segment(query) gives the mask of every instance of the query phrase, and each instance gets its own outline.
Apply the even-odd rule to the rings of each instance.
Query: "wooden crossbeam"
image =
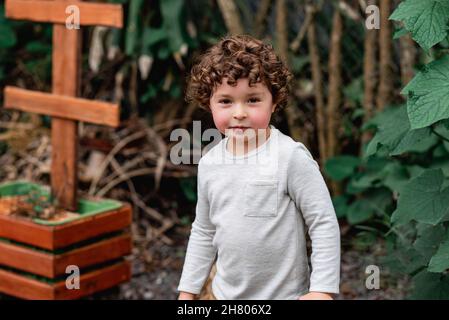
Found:
[[[37,22],[47,22],[59,24],[65,24],[66,20],[69,15],[65,9],[70,5],[76,5],[79,9],[80,25],[99,25],[119,28],[123,28],[123,17],[121,5],[117,4],[80,2],[71,0],[61,1],[35,0],[31,1],[27,0],[6,0],[5,7],[5,13],[6,17],[13,19],[36,21]]]
[[[118,126],[120,122],[119,116],[119,105],[105,102],[41,92],[28,90],[10,86],[6,86],[4,92],[4,107],[23,111],[47,115],[64,119],[75,120],[114,127]]]

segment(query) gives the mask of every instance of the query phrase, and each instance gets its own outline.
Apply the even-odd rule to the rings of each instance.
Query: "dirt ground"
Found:
[[[180,278],[187,240],[178,239],[178,243],[174,246],[161,245],[157,248],[152,249],[151,256],[157,257],[152,261],[146,262],[136,253],[133,260],[133,276],[130,282],[122,285],[118,288],[97,294],[87,299],[176,299],[178,294],[176,289]],[[380,242],[362,251],[349,245],[342,247],[341,274],[341,292],[336,299],[388,300],[405,299],[410,288],[410,282],[408,278],[395,279],[387,270],[380,269],[380,288],[370,290],[366,288],[365,283],[367,275],[365,271],[368,265],[380,265],[379,259],[384,252],[384,244]]]
[[[150,245],[146,248],[136,245],[129,259],[132,263],[132,277],[131,281],[114,288],[83,298],[89,300],[97,299],[101,300],[114,299],[155,299],[164,300],[177,298],[177,287],[181,274],[185,251],[187,244],[187,238],[185,233],[174,237],[175,245],[170,245],[159,243]],[[348,244],[343,244],[341,266],[341,292],[335,299],[367,299],[371,300],[390,299],[404,299],[410,287],[410,282],[407,278],[396,279],[385,270],[380,269],[380,289],[368,290],[365,285],[367,275],[364,271],[368,265],[379,263],[379,259],[384,251],[384,243],[380,242],[362,251],[354,248]],[[12,297],[0,295],[0,299],[12,299]]]

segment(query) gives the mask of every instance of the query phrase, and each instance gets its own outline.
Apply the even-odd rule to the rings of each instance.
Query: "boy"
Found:
[[[331,199],[318,165],[304,145],[283,134],[270,123],[272,113],[286,106],[291,74],[270,46],[249,36],[231,36],[223,39],[211,48],[192,69],[187,96],[202,107],[211,111],[215,126],[226,137],[201,158],[198,168],[198,200],[179,287],[179,299],[194,299],[201,290],[216,259],[216,273],[212,283],[212,295],[218,299],[331,299],[333,294],[339,293],[340,265],[340,231]],[[306,247],[306,234],[308,230],[312,243],[311,263],[312,269],[310,276]]]

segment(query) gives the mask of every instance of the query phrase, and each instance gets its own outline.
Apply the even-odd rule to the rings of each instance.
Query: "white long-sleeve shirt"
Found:
[[[222,140],[201,158],[198,168],[198,198],[195,218],[192,227],[178,290],[198,294],[205,283],[215,259],[217,271],[212,283],[212,290],[217,299],[295,299],[309,291],[339,293],[340,269],[340,230],[328,190],[317,163],[303,144],[295,141],[271,125],[271,132],[268,140],[257,148],[242,156],[235,156],[226,149],[227,137]],[[309,270],[305,236],[308,231],[312,243],[311,264],[313,270]]]

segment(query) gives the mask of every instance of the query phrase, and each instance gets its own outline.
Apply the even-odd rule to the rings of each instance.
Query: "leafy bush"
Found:
[[[391,20],[401,21],[405,27],[403,34],[410,33],[414,39],[426,53],[432,48],[434,60],[424,66],[406,86],[401,93],[407,96],[407,105],[391,106],[364,125],[364,130],[375,130],[375,135],[366,147],[362,158],[345,155],[328,160],[325,167],[327,174],[333,179],[346,182],[345,194],[334,198],[335,209],[340,217],[345,216],[349,223],[378,225],[377,229],[387,239],[388,254],[383,261],[394,271],[409,274],[413,280],[414,288],[411,298],[424,299],[449,299],[449,182],[449,56],[445,47],[447,43],[449,16],[449,2],[437,0],[404,0],[390,16]]]

